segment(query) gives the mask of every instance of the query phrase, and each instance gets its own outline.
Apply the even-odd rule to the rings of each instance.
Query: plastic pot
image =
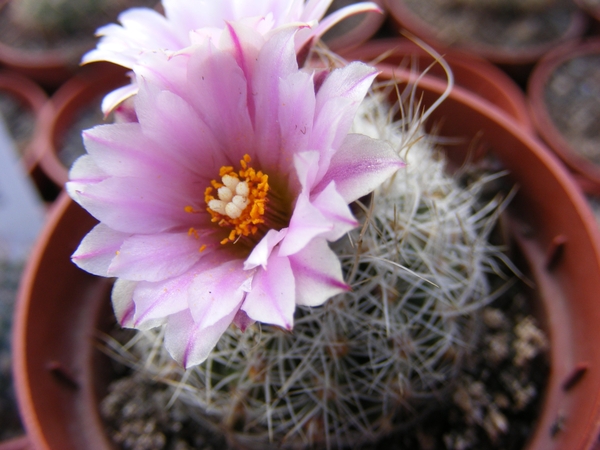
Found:
[[[535,430],[526,446],[527,450],[590,449],[595,442],[600,421],[600,329],[597,325],[600,320],[600,237],[594,217],[580,191],[565,169],[548,150],[502,111],[458,86],[429,118],[442,136],[466,138],[447,150],[452,163],[460,164],[467,156],[476,157],[490,151],[510,173],[510,179],[520,187],[508,211],[512,234],[527,262],[530,275],[535,282],[541,320],[550,339],[550,373]],[[110,307],[107,282],[82,272],[70,263],[69,256],[94,221],[63,194],[26,270],[18,302],[14,341],[16,387],[22,416],[31,442],[39,449],[110,449],[98,415],[98,398],[107,383],[94,338],[96,329],[105,329]],[[433,103],[445,89],[445,83],[433,77],[421,78],[418,94],[427,105]],[[382,67],[383,76],[396,76],[400,83],[415,76],[409,72]]]
[[[31,112],[33,117],[35,129],[40,120],[41,113],[48,100],[48,97],[41,87],[29,79],[11,71],[3,69],[0,73],[0,95],[6,94],[18,102],[22,108]],[[39,147],[35,138],[35,134],[32,128],[31,136],[26,137],[26,141],[21,143],[22,149],[21,160],[26,170],[30,175],[34,181],[40,193],[45,200],[51,200],[55,198],[56,194],[56,190],[52,183],[44,174],[39,165],[41,156]]]
[[[100,101],[105,94],[116,88],[131,83],[126,74],[126,69],[109,63],[95,63],[83,67],[78,73],[58,89],[53,95],[42,111],[36,132],[36,139],[41,153],[40,166],[46,175],[61,189],[68,179],[69,168],[59,157],[66,135],[88,108],[92,112],[99,115],[96,123],[86,124],[85,129],[103,121],[100,109]],[[74,130],[79,143],[81,128]]]
[[[403,0],[385,0],[389,13],[400,27],[429,43],[440,48],[451,46],[456,47],[477,55],[503,67],[517,78],[521,79],[526,75],[533,65],[537,61],[546,53],[562,42],[578,38],[584,33],[587,23],[585,14],[578,9],[573,11],[568,28],[561,35],[550,41],[544,43],[528,46],[518,49],[514,48],[508,49],[476,42],[466,42],[456,43],[445,41],[438,33],[435,27],[428,23],[410,9]]]
[[[592,29],[597,32],[600,28],[600,4],[591,0],[573,0],[580,8],[588,13],[593,19],[595,23],[592,25]]]
[[[577,151],[576,145],[568,141],[566,137],[560,130],[550,112],[546,98],[547,94],[547,87],[558,69],[564,67],[572,61],[582,57],[593,57],[600,58],[600,38],[596,38],[580,43],[574,43],[562,46],[547,55],[535,66],[529,81],[527,92],[531,115],[538,134],[569,168],[575,175],[583,189],[591,193],[600,194],[600,165],[587,158]],[[594,81],[583,85],[575,81],[573,88],[578,90],[594,88]],[[590,92],[589,99],[598,98],[599,93]],[[568,111],[562,108],[561,112],[572,115],[572,111]],[[594,123],[592,127],[597,127],[598,123]]]
[[[80,58],[86,50],[93,48],[95,40],[91,39],[88,43],[71,44],[68,49],[40,50],[26,49],[12,46],[4,42],[0,42],[0,64],[18,73],[28,77],[48,88],[55,88],[72,76],[78,68]],[[5,14],[10,0],[0,0],[0,14]]]

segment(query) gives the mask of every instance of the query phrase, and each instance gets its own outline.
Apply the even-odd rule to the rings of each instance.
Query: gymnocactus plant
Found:
[[[390,106],[386,100],[395,89],[393,82],[383,82],[364,100],[354,123],[355,131],[389,141],[408,164],[368,198],[354,208],[363,225],[336,243],[333,248],[341,259],[346,280],[353,290],[336,296],[319,308],[297,307],[293,332],[255,323],[244,332],[230,326],[203,365],[184,370],[165,352],[160,329],[138,333],[127,357],[146,374],[173,386],[175,401],[186,405],[193,418],[225,435],[231,444],[244,448],[304,448],[308,446],[334,448],[374,443],[394,430],[411,425],[448,387],[459,371],[465,354],[473,348],[478,313],[495,295],[488,283],[489,274],[497,271],[503,254],[487,240],[501,209],[501,198],[482,203],[480,194],[488,182],[497,175],[483,176],[463,187],[446,169],[445,159],[437,153],[415,117],[394,120],[399,114],[399,105]]]

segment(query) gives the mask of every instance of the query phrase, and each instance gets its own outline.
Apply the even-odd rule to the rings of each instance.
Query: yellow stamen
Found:
[[[198,210],[197,210],[190,205],[184,207],[185,212],[190,213],[199,213],[202,211]]]
[[[261,171],[257,171],[249,165],[251,158],[246,154],[240,162],[241,169],[235,173],[233,166],[224,166],[220,168],[219,173],[222,181],[212,180],[211,185],[205,189],[205,199],[208,211],[211,215],[212,221],[223,227],[232,227],[228,237],[222,240],[221,245],[230,242],[236,242],[240,237],[254,235],[258,230],[258,225],[264,223],[265,206],[269,189],[268,176]],[[190,212],[186,206],[186,211]]]

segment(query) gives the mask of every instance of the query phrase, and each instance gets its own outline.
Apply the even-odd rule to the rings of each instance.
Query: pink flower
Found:
[[[101,38],[96,48],[84,55],[82,62],[107,61],[132,69],[146,52],[162,51],[171,54],[209,37],[217,39],[224,28],[226,21],[242,21],[263,34],[279,27],[301,22],[309,24],[312,28],[301,30],[296,35],[296,49],[303,47],[310,39],[321,36],[331,27],[348,16],[367,11],[381,11],[375,3],[364,2],[344,7],[329,16],[319,24],[333,0],[285,0],[161,0],[165,12],[164,16],[149,8],[133,8],[120,13],[119,20],[122,25],[110,24],[100,28],[97,33]],[[136,92],[138,86],[134,83],[114,91],[105,98],[102,108],[105,113],[109,112],[119,103]]]
[[[76,265],[94,274],[118,278],[113,291],[113,306],[122,326],[143,329],[166,324],[166,346],[173,357],[187,367],[202,362],[232,321],[242,328],[254,320],[292,329],[295,304],[316,306],[348,288],[343,280],[340,262],[326,242],[337,240],[357,224],[347,204],[372,191],[403,164],[389,144],[360,135],[348,133],[357,108],[376,74],[375,69],[358,62],[330,72],[315,91],[315,74],[298,69],[294,46],[294,29],[286,28],[267,38],[243,24],[230,24],[218,44],[209,41],[171,58],[160,58],[136,73],[140,86],[134,100],[138,122],[103,125],[83,132],[87,153],[74,163],[67,188],[70,195],[101,222],[86,236],[72,258]]]

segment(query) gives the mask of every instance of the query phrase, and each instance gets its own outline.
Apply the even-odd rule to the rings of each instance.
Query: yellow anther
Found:
[[[189,205],[184,208],[183,208],[185,212],[192,214],[196,214],[200,212],[192,206],[190,205]]]
[[[201,253],[205,251],[207,247],[204,243],[199,249],[200,254]]]
[[[242,236],[249,236],[258,232],[258,224],[264,223],[265,205],[269,188],[268,176],[261,171],[256,171],[249,165],[251,158],[246,153],[240,161],[240,170],[236,173],[232,166],[222,166],[219,171],[220,181],[211,180],[211,185],[205,189],[205,198],[208,212],[212,215],[211,222],[218,222],[219,226],[232,228],[228,238],[222,240],[221,245],[230,242],[235,242]],[[239,182],[231,179],[230,177],[238,178]],[[216,191],[216,196],[212,193]]]

